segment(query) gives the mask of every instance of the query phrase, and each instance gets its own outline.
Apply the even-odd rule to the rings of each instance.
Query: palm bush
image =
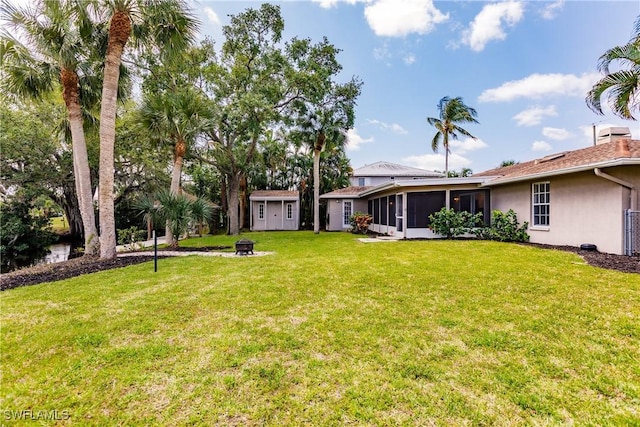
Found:
[[[173,238],[166,242],[170,248],[177,248],[179,244],[178,240],[179,236],[187,231],[190,222],[192,218],[191,211],[192,203],[187,197],[182,194],[173,194],[169,191],[164,190],[158,193],[156,197],[160,203],[158,212],[161,218],[167,223],[167,228],[171,231]]]
[[[198,198],[191,203],[190,214],[191,212],[191,219],[196,222],[198,229],[198,233],[201,238],[202,236],[203,228],[203,224],[211,219],[213,215],[213,207],[211,203],[206,200],[202,198]]]
[[[147,229],[147,239],[152,239],[152,231],[155,230],[156,225],[162,222],[160,211],[160,204],[157,198],[151,195],[146,194],[134,201],[133,206],[134,210],[138,211],[139,215],[142,215],[144,223]]]

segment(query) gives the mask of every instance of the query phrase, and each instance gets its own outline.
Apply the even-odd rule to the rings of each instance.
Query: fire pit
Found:
[[[249,253],[253,255],[253,250],[254,242],[250,240],[246,239],[242,239],[240,240],[235,242],[235,252],[236,254],[245,255],[249,254]]]

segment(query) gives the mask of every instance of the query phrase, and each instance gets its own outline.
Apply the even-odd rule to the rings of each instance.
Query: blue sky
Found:
[[[436,107],[440,98],[461,96],[466,104],[477,109],[479,124],[463,126],[478,139],[462,139],[451,145],[450,169],[470,168],[477,172],[495,167],[503,160],[525,161],[557,152],[586,147],[592,144],[592,127],[625,126],[630,128],[634,138],[640,138],[640,124],[619,119],[609,112],[604,116],[595,115],[585,104],[584,96],[599,77],[596,67],[598,59],[607,49],[628,42],[640,7],[639,1],[510,1],[354,0],[272,1],[280,6],[285,23],[284,39],[306,36],[317,42],[324,36],[342,51],[338,58],[343,66],[342,79],[358,76],[365,83],[358,104],[354,129],[349,134],[348,155],[354,168],[382,160],[430,169],[444,170],[444,152],[433,153],[429,144],[435,132],[425,118],[439,114]],[[221,27],[229,22],[229,15],[239,13],[249,7],[258,8],[261,2],[191,0],[189,4],[202,20],[201,34],[212,36],[218,44],[222,44]]]

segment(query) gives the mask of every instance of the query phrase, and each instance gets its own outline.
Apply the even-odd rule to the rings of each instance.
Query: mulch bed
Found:
[[[110,260],[102,260],[95,258],[83,257],[53,264],[43,264],[0,275],[0,290],[6,290],[18,287],[67,279],[81,275],[95,272],[128,266],[153,260],[153,254],[151,250],[148,255],[121,257]],[[578,254],[589,264],[593,266],[630,273],[640,273],[640,257],[632,257],[602,253],[595,251],[585,251],[575,247],[565,246],[559,246],[525,243],[527,245],[549,249],[570,251]],[[192,248],[180,247],[173,250],[194,252],[201,251],[216,251],[230,249],[230,246],[212,246],[208,247]],[[158,257],[167,257],[161,253],[164,249],[159,251]]]

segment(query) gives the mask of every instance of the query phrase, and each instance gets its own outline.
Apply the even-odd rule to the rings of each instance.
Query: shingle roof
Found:
[[[445,175],[439,172],[425,170],[383,161],[381,161],[355,169],[353,170],[353,177],[372,176],[419,177],[440,177]]]
[[[352,186],[332,191],[333,192],[326,193],[320,196],[322,198],[342,198],[357,197],[361,193],[369,189],[374,188],[371,186]]]
[[[266,198],[293,198],[297,199],[299,197],[299,193],[297,191],[279,190],[256,190],[251,193],[250,197],[251,199]]]
[[[584,166],[594,165],[594,167],[605,166],[607,162],[613,162],[620,159],[632,159],[640,164],[640,140],[627,140],[630,155],[616,151],[616,142],[609,142],[581,149],[553,154],[534,160],[505,167],[492,169],[475,174],[472,176],[496,176],[496,179],[488,183],[488,185],[496,184],[503,180],[513,180],[529,176],[552,175],[567,173]]]

